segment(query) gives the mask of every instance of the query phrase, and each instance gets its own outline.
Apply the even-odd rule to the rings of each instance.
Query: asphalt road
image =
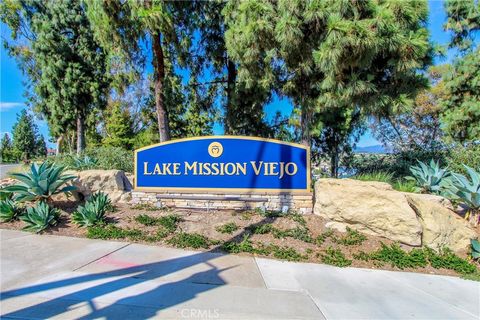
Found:
[[[8,173],[9,172],[14,169],[21,166],[21,164],[0,164],[0,179],[3,179],[7,177]]]

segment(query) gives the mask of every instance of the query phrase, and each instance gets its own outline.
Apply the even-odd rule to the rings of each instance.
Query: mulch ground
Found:
[[[153,217],[158,217],[175,214],[182,218],[175,232],[196,233],[204,236],[211,240],[213,244],[206,251],[222,252],[221,243],[228,241],[240,242],[247,235],[253,243],[293,248],[304,257],[301,262],[322,263],[322,256],[329,247],[341,250],[347,259],[353,260],[351,266],[363,268],[391,270],[400,271],[399,269],[388,264],[381,266],[371,261],[363,261],[354,259],[354,255],[362,251],[369,253],[381,248],[382,243],[389,245],[394,242],[384,238],[369,236],[359,245],[346,245],[338,243],[331,239],[343,237],[347,234],[336,231],[321,244],[309,243],[289,237],[277,238],[271,233],[265,234],[251,234],[251,227],[271,223],[276,229],[285,230],[300,227],[299,223],[288,216],[272,217],[266,217],[254,211],[243,212],[235,211],[215,211],[171,209],[154,210],[142,210],[134,209],[129,205],[122,204],[116,206],[116,211],[107,213],[107,221],[123,229],[134,229],[141,230],[144,234],[154,236],[158,230],[158,226],[146,226],[136,221],[135,217],[144,214]],[[74,224],[71,219],[71,213],[75,211],[77,204],[73,202],[58,202],[53,205],[61,209],[62,213],[59,223],[45,231],[44,234],[78,237],[87,237],[87,229]],[[305,215],[303,216],[312,239],[328,231],[325,227],[325,222],[321,217],[313,215]],[[444,269],[437,269],[429,266],[424,268],[407,269],[401,271],[458,276],[455,271]],[[165,239],[153,241],[145,241],[127,238],[115,240],[171,247]],[[220,233],[216,228],[232,222],[238,226],[237,230],[230,234]],[[0,223],[0,228],[21,230],[25,224],[21,221],[5,223]],[[458,255],[466,259],[468,252],[463,252]],[[413,248],[402,244],[403,249],[407,251]],[[248,253],[240,253],[240,255],[252,255]]]

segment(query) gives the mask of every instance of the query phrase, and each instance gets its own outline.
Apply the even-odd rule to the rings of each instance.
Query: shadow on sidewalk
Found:
[[[227,284],[221,277],[221,273],[236,266],[220,269],[208,262],[225,254],[218,253],[218,246],[206,252],[200,252],[187,256],[175,258],[163,261],[118,269],[110,271],[78,276],[6,291],[0,293],[0,300],[5,301],[12,298],[64,288],[69,293],[58,296],[47,301],[30,306],[7,314],[3,314],[2,317],[25,317],[25,315],[34,315],[39,318],[49,318],[61,315],[72,310],[81,302],[87,302],[92,310],[81,319],[103,318],[110,319],[116,319],[120,316],[126,319],[142,319],[155,316],[158,311],[177,305],[195,298],[200,294]],[[205,264],[210,268],[205,271],[197,272],[184,279],[176,281],[166,281],[151,289],[149,280],[159,280],[168,275],[200,264]],[[93,299],[135,286],[140,286],[139,293],[113,301],[110,305],[97,308]],[[140,314],[130,313],[126,315],[118,314],[118,305],[129,306],[145,306]],[[273,218],[265,218],[259,222],[246,227],[241,233],[230,239],[230,241],[241,241],[244,235],[249,233],[248,228],[271,222]],[[68,289],[68,286],[81,285],[81,289]],[[93,282],[102,282],[89,285]]]

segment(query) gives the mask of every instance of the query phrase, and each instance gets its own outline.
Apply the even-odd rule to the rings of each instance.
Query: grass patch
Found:
[[[408,192],[412,193],[416,192],[416,185],[415,181],[412,181],[401,179],[397,180],[392,184],[392,185],[395,190],[403,192]]]
[[[164,227],[167,231],[172,232],[176,230],[178,224],[181,220],[181,219],[178,215],[172,214],[166,216],[156,217],[152,217],[148,215],[144,214],[142,214],[135,217],[135,221],[141,224],[148,226],[160,226]]]
[[[379,171],[375,171],[377,172],[365,173],[353,176],[352,178],[356,180],[365,181],[376,181],[380,182],[391,183],[393,179],[393,174],[388,172]]]
[[[165,209],[156,206],[149,203],[138,203],[140,204],[136,204],[132,206],[131,205],[131,209],[136,210],[155,211],[163,210]]]
[[[145,235],[141,230],[135,229],[123,229],[116,226],[112,224],[103,225],[93,226],[87,228],[87,238],[96,239],[102,239],[106,240],[111,239],[123,239],[128,238],[134,240],[139,240],[144,239]]]
[[[340,249],[335,249],[329,246],[326,250],[325,254],[321,255],[321,259],[323,263],[330,265],[341,267],[346,267],[351,265],[352,261],[352,260],[347,259],[343,253]]]
[[[231,222],[220,226],[218,226],[215,228],[218,232],[226,234],[231,234],[237,230],[238,230],[239,227],[238,226],[235,222]]]
[[[209,239],[202,235],[197,233],[189,233],[181,232],[176,234],[170,239],[166,242],[172,245],[181,248],[192,248],[196,249],[203,248],[208,249],[211,243]]]
[[[335,237],[333,238],[334,242],[340,244],[348,246],[353,245],[359,245],[362,243],[367,239],[365,235],[362,234],[357,231],[348,227],[346,228],[347,232],[348,233],[344,236],[339,238]]]

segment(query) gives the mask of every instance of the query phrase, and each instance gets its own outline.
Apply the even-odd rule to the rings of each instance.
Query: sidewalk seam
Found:
[[[72,272],[76,271],[89,265],[99,260],[116,252],[130,245],[130,243],[128,243],[108,253],[93,260],[88,262],[85,264],[72,270]]]
[[[270,290],[271,288],[268,287],[266,283],[265,278],[262,272],[260,267],[258,265],[257,258],[255,257],[253,257],[254,262],[256,267],[259,272],[262,279],[263,284],[266,289]]]

